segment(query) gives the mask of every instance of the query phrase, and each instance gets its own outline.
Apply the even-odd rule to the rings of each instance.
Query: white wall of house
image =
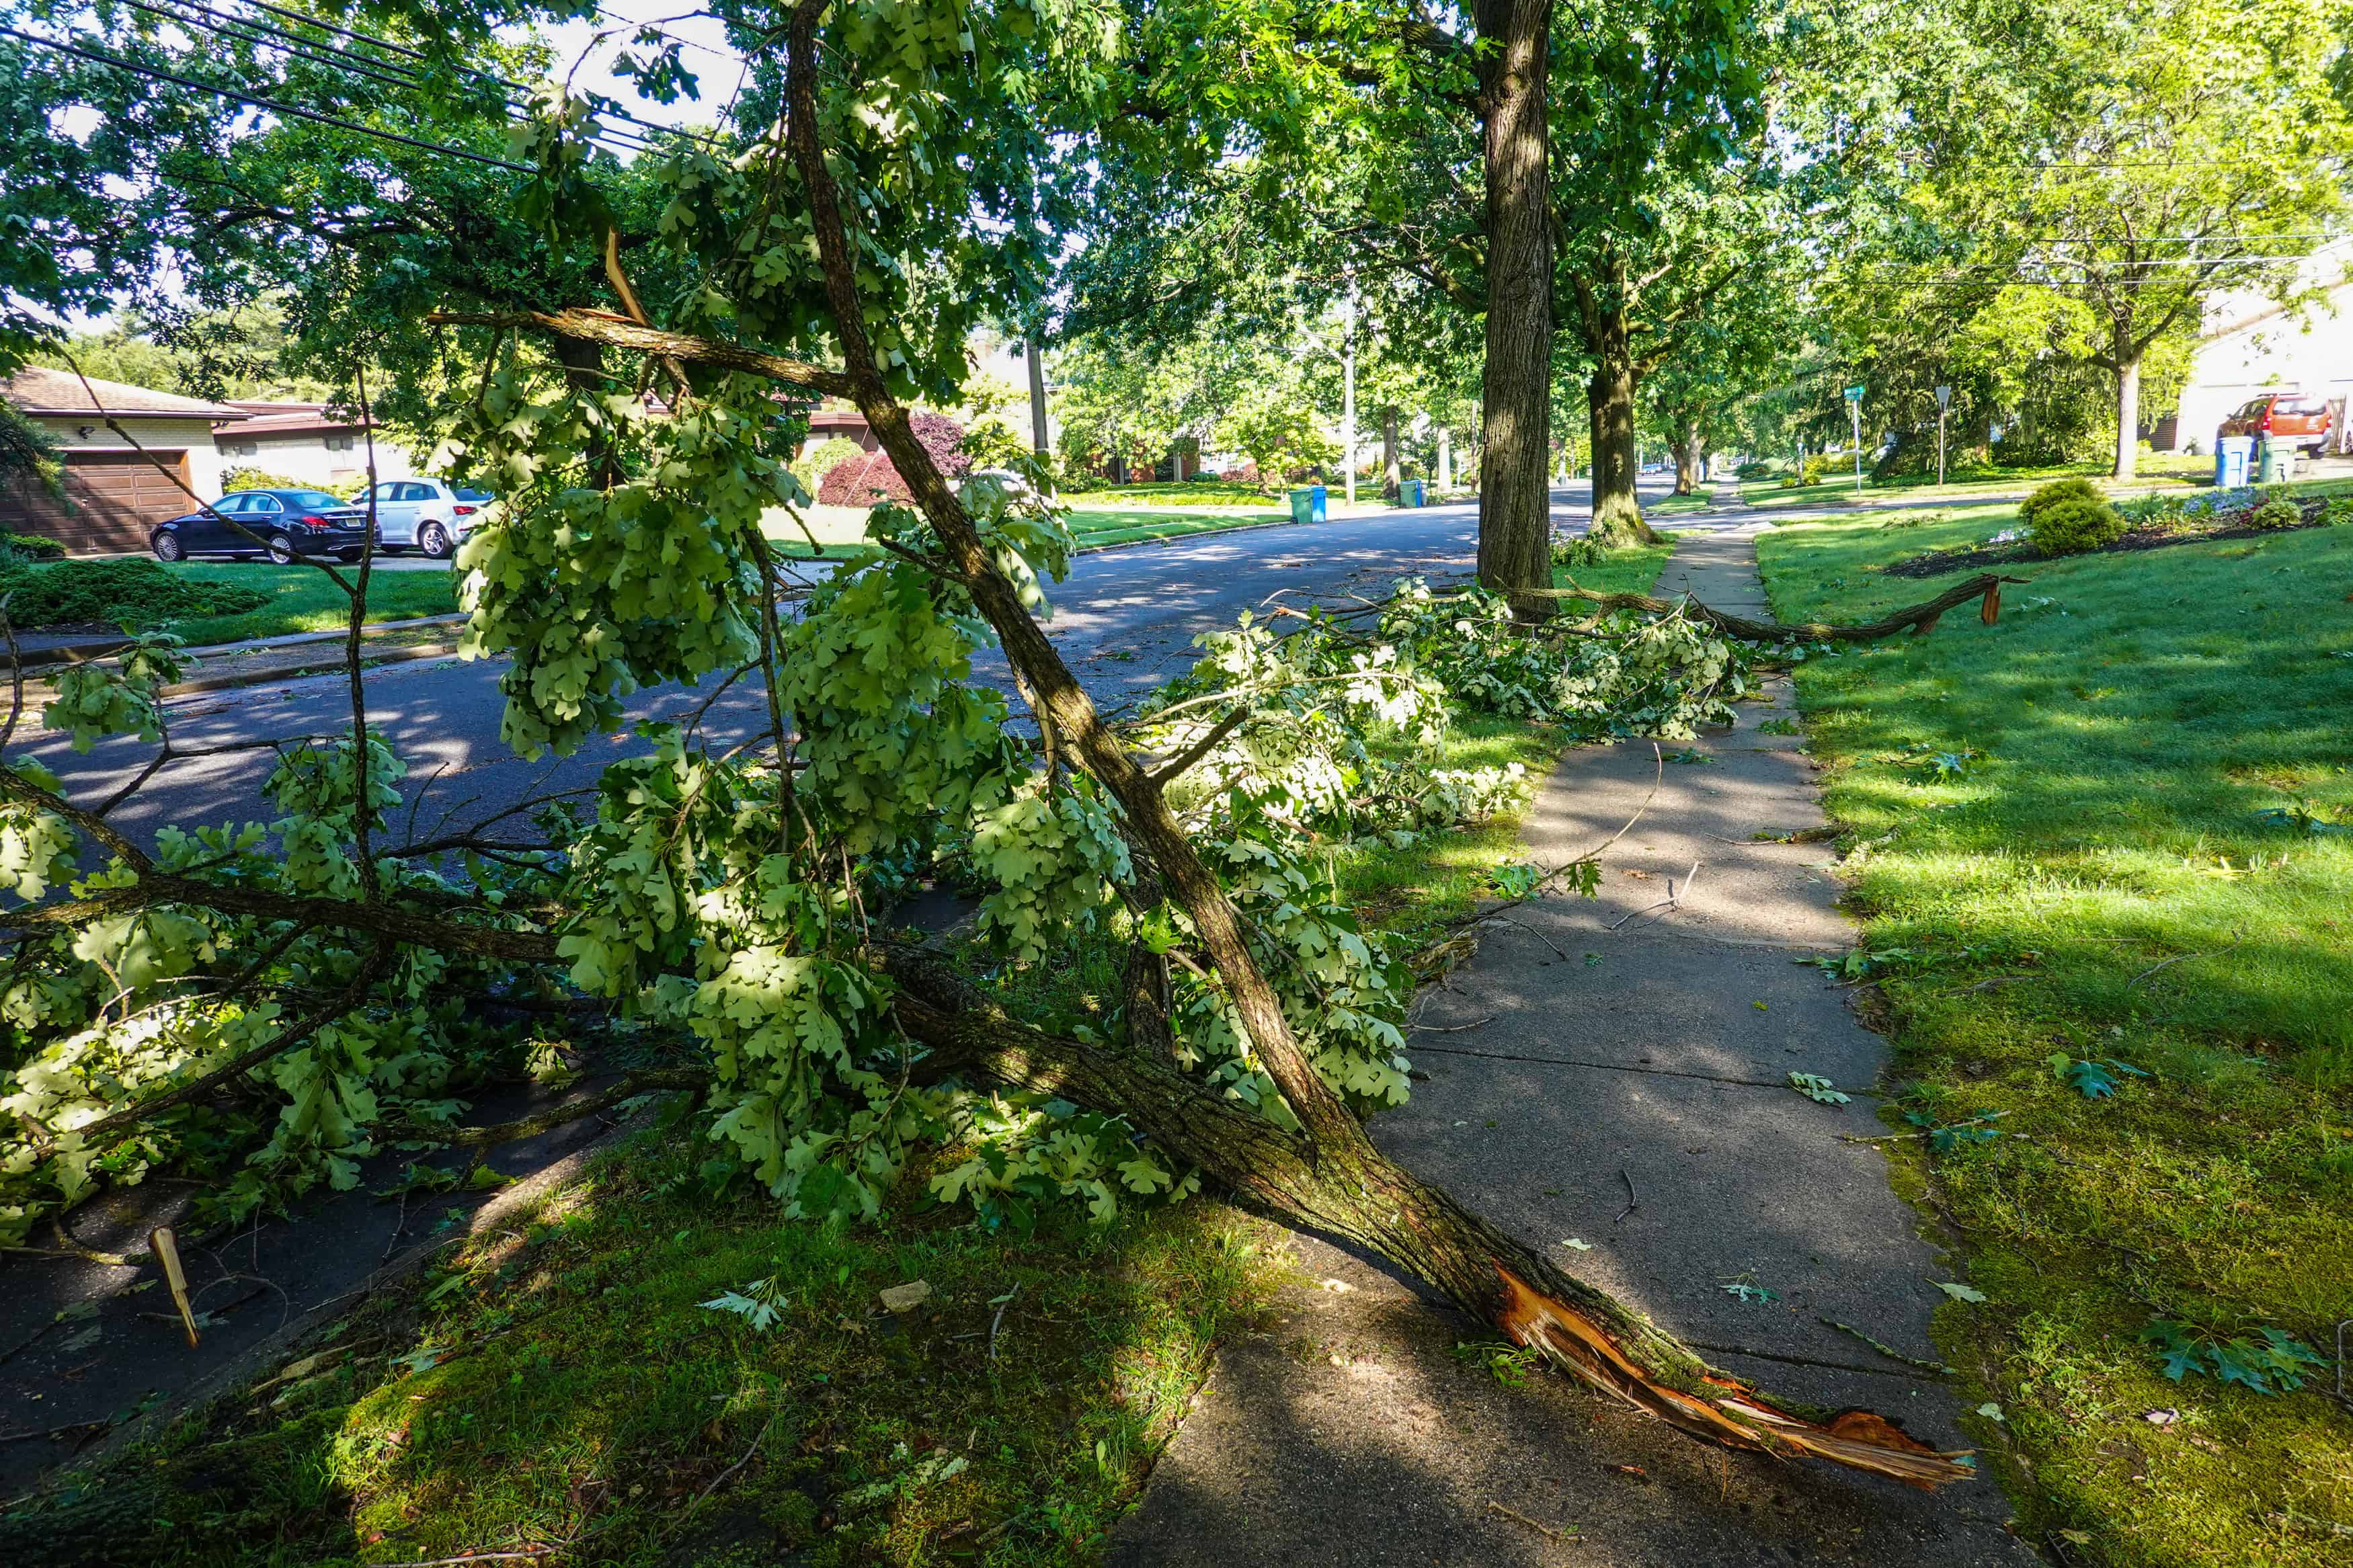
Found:
[[[325,487],[364,477],[369,457],[364,440],[358,433],[269,437],[241,437],[233,424],[219,431],[220,463],[223,468],[252,468],[308,484]],[[374,445],[374,459],[379,480],[420,477],[405,449],[378,437]],[[329,441],[349,441],[348,447],[330,447]]]
[[[186,451],[189,484],[208,500],[221,494],[222,464],[210,417],[176,418],[124,413],[116,416],[135,439],[128,442],[100,423],[70,416],[37,417],[33,422],[46,429],[61,451],[90,450],[129,450],[135,446],[159,454]]]
[[[2174,450],[2211,454],[2219,423],[2253,396],[2265,392],[2287,392],[2333,401],[2353,396],[2353,284],[2342,281],[2353,258],[2353,242],[2339,242],[2316,252],[2303,270],[2306,286],[2325,289],[2319,300],[2288,310],[2258,292],[2242,292],[2216,297],[2206,311],[2203,331],[2178,405]]]

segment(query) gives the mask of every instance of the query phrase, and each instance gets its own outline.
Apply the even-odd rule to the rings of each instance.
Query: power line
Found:
[[[540,171],[498,157],[371,127],[314,110],[135,63],[70,43],[30,34],[0,25],[0,34],[144,78],[166,81],[241,103],[427,152],[436,153],[525,174],[535,174]]]
[[[125,4],[194,32],[206,32],[259,47],[275,48],[328,68],[344,70],[391,87],[419,90],[430,85],[424,78],[400,66],[295,36],[189,0],[181,3],[220,22],[207,22],[147,0],[124,0]],[[615,129],[601,129],[596,141],[616,153],[634,153],[655,151],[644,139]],[[528,110],[502,94],[501,101],[511,118],[528,119]],[[248,28],[265,37],[256,37],[239,28]]]
[[[354,30],[266,0],[248,0],[258,8],[303,25],[316,27],[430,64],[434,58],[423,51],[373,35]],[[666,126],[641,118],[616,105],[609,112],[638,126],[718,146],[717,139],[677,127]],[[453,68],[501,85],[512,91],[528,93],[529,86],[474,67],[450,62]]]

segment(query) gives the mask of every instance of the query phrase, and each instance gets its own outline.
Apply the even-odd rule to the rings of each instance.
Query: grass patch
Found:
[[[1287,510],[1187,518],[1171,516],[1167,510],[1075,508],[1067,515],[1077,547],[1082,549],[1229,531],[1234,529],[1292,521]]]
[[[779,1220],[765,1194],[716,1202],[704,1190],[700,1138],[648,1130],[526,1216],[505,1216],[345,1321],[303,1376],[248,1390],[142,1450],[51,1512],[0,1521],[0,1544],[47,1563],[69,1545],[93,1563],[284,1565],[405,1561],[526,1547],[578,1537],[585,1560],[618,1563],[1061,1563],[1090,1556],[1136,1491],[1224,1335],[1255,1319],[1282,1269],[1281,1231],[1217,1203],[1194,1202],[1097,1231],[1071,1219],[1020,1243],[927,1202],[912,1178],[880,1224],[839,1234]],[[777,1314],[767,1329],[702,1304],[758,1283]],[[933,1293],[910,1313],[883,1311],[877,1292],[920,1279]]]
[[[1177,482],[1156,482],[1120,486],[1106,486],[1062,491],[1061,499],[1076,506],[1117,508],[1130,503],[1161,507],[1210,506],[1255,506],[1279,503],[1286,492],[1263,490],[1241,484],[1194,479]]]
[[[1711,509],[1708,496],[1694,493],[1687,495],[1670,495],[1651,503],[1643,509],[1646,516],[1660,517],[1683,515],[1704,512]]]
[[[2353,1298],[2353,529],[2321,529],[2263,539],[2039,563],[2008,595],[1998,628],[1952,619],[1936,635],[1800,666],[1796,680],[1813,752],[1827,764],[1827,805],[1854,840],[1852,903],[1866,919],[1860,968],[1878,980],[1890,1010],[1904,1111],[2000,1135],[1896,1144],[1899,1181],[1947,1226],[1986,1303],[1945,1308],[1939,1338],[2007,1420],[1978,1424],[2038,1540],[2064,1531],[2069,1562],[2124,1568],[2341,1563],[2353,1521],[2353,1423],[2323,1394],[2337,1369],[2308,1370],[2304,1390],[2267,1395],[2200,1373],[2171,1382],[2142,1333],[2160,1318],[2226,1343],[2277,1329],[2327,1359]],[[1989,520],[1982,514],[1899,528],[1865,517],[1795,527],[1763,537],[1763,574],[1783,618],[1867,619],[1917,596],[1915,585],[1877,574],[1894,559],[1974,540]],[[2086,1098],[2083,1061],[2129,1063],[2112,1096]]]
[[[194,583],[248,588],[269,595],[259,607],[231,615],[195,616],[163,622],[161,627],[195,645],[231,642],[266,637],[335,629],[348,625],[349,601],[317,568],[252,563],[184,563],[165,569]],[[370,579],[367,620],[376,623],[455,612],[455,574],[444,570],[373,572]],[[338,566],[348,581],[357,568]]]

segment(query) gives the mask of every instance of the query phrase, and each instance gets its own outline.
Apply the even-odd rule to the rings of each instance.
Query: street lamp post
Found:
[[[1850,408],[1852,429],[1854,457],[1853,461],[1855,489],[1859,497],[1862,489],[1862,452],[1860,425],[1860,405],[1865,390],[1861,384],[1845,388],[1844,395]]]

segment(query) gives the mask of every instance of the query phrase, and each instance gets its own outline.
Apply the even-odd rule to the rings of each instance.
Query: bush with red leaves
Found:
[[[827,472],[819,484],[818,499],[822,505],[870,507],[882,499],[905,504],[913,500],[908,486],[885,453],[878,448],[846,459]],[[965,432],[955,420],[934,413],[918,410],[911,415],[912,431],[944,475],[951,479],[961,478],[970,469],[970,458],[959,449]]]

